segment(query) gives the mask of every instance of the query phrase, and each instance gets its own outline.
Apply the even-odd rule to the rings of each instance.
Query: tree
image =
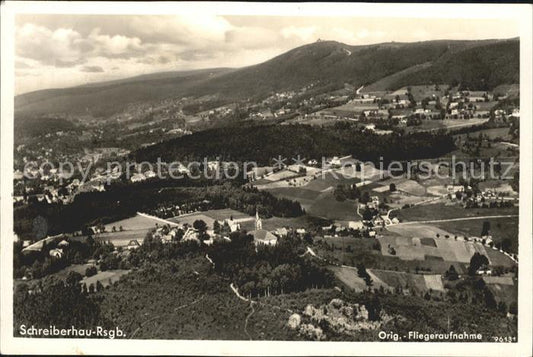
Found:
[[[306,242],[308,244],[313,244],[313,239],[312,235],[308,232],[306,232],[303,238],[304,242]]]
[[[197,230],[201,232],[205,232],[207,229],[207,224],[202,220],[195,220],[193,223],[193,227]]]
[[[490,221],[484,221],[483,224],[481,234],[482,238],[484,236],[488,236],[490,233]]]
[[[451,281],[457,280],[459,277],[457,272],[454,266],[452,264],[449,269],[445,272],[445,278]]]
[[[90,277],[96,275],[97,273],[97,268],[95,266],[91,266],[87,268],[85,272],[86,277]]]
[[[371,211],[368,207],[362,212],[363,219],[367,221],[372,220],[372,219],[374,215],[372,209]]]
[[[363,192],[360,199],[360,203],[366,204],[367,203],[370,201],[370,195],[368,191],[363,191]]]
[[[509,308],[509,313],[515,315],[517,315],[517,302],[514,301],[510,303]]]
[[[392,182],[389,186],[389,191],[392,192],[396,191],[396,185],[393,183]]]
[[[468,274],[472,276],[476,274],[477,270],[484,265],[488,265],[489,263],[487,257],[481,254],[476,252],[472,257],[470,261],[470,264],[468,268]]]
[[[214,233],[219,234],[221,229],[221,225],[220,224],[216,219],[213,224],[213,229]]]
[[[371,287],[373,282],[365,267],[363,263],[359,263],[357,266],[357,273],[360,278],[363,278],[367,286],[367,287]]]
[[[500,311],[500,312],[505,314],[507,311],[507,304],[506,306],[505,302],[501,301],[498,304],[498,311]]]
[[[373,297],[370,301],[365,304],[366,310],[367,308],[369,320],[373,321],[377,321],[381,319],[380,315],[381,309],[381,304],[379,299],[377,295],[373,295]]]
[[[497,304],[495,298],[493,294],[488,287],[485,287],[484,292],[484,298],[486,307],[491,309],[495,309],[497,308]]]
[[[334,191],[334,195],[336,199],[336,200],[341,202],[346,200],[347,196],[346,192],[345,191],[344,185],[340,184],[338,184]]]
[[[73,271],[72,271],[68,273],[66,280],[66,284],[69,286],[77,286],[79,283],[83,278],[81,274]]]
[[[519,171],[518,171],[514,173],[513,178],[511,182],[511,186],[512,188],[515,192],[519,192]]]

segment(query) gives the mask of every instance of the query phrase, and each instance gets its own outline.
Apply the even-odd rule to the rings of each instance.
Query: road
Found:
[[[519,215],[498,215],[496,216],[487,216],[465,217],[459,218],[445,219],[435,220],[415,221],[403,222],[395,224],[396,225],[422,224],[433,223],[449,222],[460,221],[476,220],[485,219],[511,218],[519,217],[517,216]]]

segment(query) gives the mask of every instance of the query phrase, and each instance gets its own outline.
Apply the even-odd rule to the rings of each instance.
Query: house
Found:
[[[375,124],[369,124],[365,126],[365,130],[375,130],[376,127]]]
[[[182,240],[186,241],[189,240],[194,240],[199,241],[198,236],[198,231],[194,228],[192,227],[188,227],[183,236]]]
[[[397,114],[392,116],[392,119],[399,119],[401,122],[401,120],[405,120],[409,117],[407,115],[403,114]]]
[[[230,219],[226,219],[225,222],[229,226],[230,230],[230,232],[235,232],[241,229],[240,223],[239,223],[234,220]]]
[[[142,175],[144,174],[136,173],[130,179],[131,182],[133,183],[140,182],[146,180],[146,176]]]
[[[368,233],[369,237],[374,237],[376,236],[376,232],[374,230],[370,230]]]
[[[63,250],[61,249],[55,248],[57,249],[52,249],[49,251],[49,255],[54,258],[61,258],[63,255]]]
[[[385,222],[381,216],[377,215],[374,219],[373,222],[375,226],[382,226],[384,223]]]
[[[348,227],[349,229],[360,230],[364,228],[364,225],[362,221],[349,221],[348,223]]]
[[[254,242],[257,246],[259,244],[270,245],[276,245],[277,243],[277,239],[278,239],[275,235],[268,231],[263,229],[259,230],[254,230],[248,233],[253,236]]]
[[[263,177],[267,175],[272,172],[272,168],[268,167],[254,167],[253,169],[247,172],[247,176],[250,181],[253,181]]]
[[[140,246],[139,242],[136,240],[130,240],[130,242],[128,244],[126,248],[129,250],[131,250],[139,248]]]
[[[379,113],[378,112],[377,110],[364,110],[363,113],[365,117],[374,116],[375,116]]]
[[[65,240],[62,240],[62,241],[58,243],[58,247],[65,247],[69,245],[69,242]]]
[[[448,193],[453,194],[457,192],[464,192],[464,186],[460,185],[449,185],[445,188],[447,188]]]
[[[297,228],[296,231],[297,234],[302,235],[306,234],[306,232],[305,228]]]
[[[144,175],[145,175],[146,178],[153,178],[157,176],[157,175],[154,171],[150,170],[146,171]]]
[[[259,216],[258,212],[256,210],[255,230],[248,233],[253,236],[254,242],[257,246],[259,244],[270,245],[276,245],[278,239],[275,235],[268,231],[262,228],[262,220]]]
[[[336,156],[332,158],[331,163],[331,165],[336,166],[345,166],[350,165],[355,163],[355,159],[353,159],[352,155],[346,155],[348,156],[340,157],[340,158]]]
[[[487,266],[482,266],[477,270],[476,274],[481,275],[491,276],[492,274],[492,270]]]
[[[281,237],[286,237],[288,235],[288,231],[285,227],[281,227],[276,230],[276,234]]]

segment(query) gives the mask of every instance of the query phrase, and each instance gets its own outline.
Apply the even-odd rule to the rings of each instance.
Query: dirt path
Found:
[[[248,331],[247,330],[248,322],[250,317],[255,313],[254,302],[255,301],[250,301],[250,307],[252,310],[247,316],[245,320],[244,329],[245,334],[247,335],[250,340],[252,340],[252,338]]]
[[[402,222],[395,224],[395,226],[399,225],[420,224],[437,223],[446,222],[463,221],[474,220],[487,219],[510,218],[514,218],[519,216],[517,215],[497,215],[495,216],[485,216],[469,217],[465,217],[448,219],[432,220],[416,221]]]

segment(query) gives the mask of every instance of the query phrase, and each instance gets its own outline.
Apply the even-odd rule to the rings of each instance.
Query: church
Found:
[[[259,244],[276,245],[277,243],[277,238],[274,234],[262,228],[262,220],[259,215],[256,209],[255,230],[249,232],[254,238],[254,242],[257,246]]]

